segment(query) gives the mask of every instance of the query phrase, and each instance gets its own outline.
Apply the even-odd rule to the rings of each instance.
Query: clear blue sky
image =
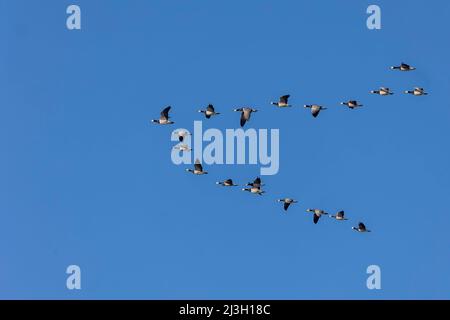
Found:
[[[447,200],[450,193],[450,101],[450,45],[448,41],[450,3],[439,1],[133,1],[44,1],[0,0],[0,298],[168,299],[172,298],[337,299],[450,298],[450,212]],[[194,176],[170,161],[170,131],[177,127],[192,128],[193,121],[202,119],[197,110],[211,102],[223,114],[203,123],[204,128],[237,128],[239,115],[230,110],[248,103],[260,109],[247,127],[280,129],[280,172],[264,178],[267,194],[261,197],[215,185],[216,181],[230,177],[242,185],[258,175],[260,166],[208,166],[208,176]],[[325,217],[315,226],[305,208],[323,208],[331,212],[343,209],[352,221],[340,223]],[[82,9],[82,31],[66,30],[66,7],[77,3]],[[71,263],[82,267],[82,291],[66,290],[66,269]],[[374,263],[382,267],[382,291],[366,289],[366,267]],[[366,28],[367,5],[378,4],[382,10],[382,30],[372,32]],[[176,127],[152,126],[148,121],[158,116],[162,107],[171,104]],[[295,108],[278,110],[268,102],[288,92]],[[315,119],[300,105],[316,102],[330,108]],[[275,199],[288,195],[301,201],[285,214]],[[338,103],[354,97],[366,105],[361,110],[347,110]],[[431,94],[425,97],[413,97],[399,92],[421,85]],[[387,98],[368,94],[369,90],[388,85],[396,94]],[[418,70],[403,74],[388,68],[405,60]],[[374,232],[359,235],[350,228],[361,219]]]

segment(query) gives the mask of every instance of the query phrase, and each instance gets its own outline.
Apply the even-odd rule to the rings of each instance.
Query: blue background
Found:
[[[169,299],[225,298],[280,299],[371,299],[450,298],[449,184],[450,78],[448,27],[450,3],[443,1],[145,1],[36,1],[0,0],[0,298]],[[263,177],[267,193],[261,197],[215,185],[216,181],[231,177],[241,185],[259,175],[259,165],[230,165],[208,166],[209,176],[195,176],[185,172],[186,166],[175,166],[170,159],[170,131],[180,126],[192,129],[193,121],[203,119],[197,110],[211,102],[222,114],[203,123],[204,128],[237,128],[239,115],[231,110],[244,104],[260,108],[246,127],[280,129],[280,170],[277,175]],[[315,226],[305,208],[320,207],[332,213],[343,208],[351,220],[341,223],[325,217]],[[82,7],[82,31],[69,31],[66,27],[66,7],[72,3]],[[65,269],[72,263],[82,267],[82,290],[67,290]],[[373,263],[382,267],[382,290],[368,290],[366,268]],[[382,7],[382,30],[368,30],[366,9],[372,3]],[[175,125],[171,127],[148,124],[169,103]],[[279,110],[268,103],[289,92],[294,108]],[[314,119],[302,104],[318,103],[330,108]],[[290,196],[300,200],[285,214],[276,198]],[[400,92],[422,85],[431,95],[416,98]],[[386,85],[397,94],[383,98],[367,92]],[[388,68],[404,61],[418,68],[405,74]],[[361,101],[365,108],[350,110],[338,104],[351,98]],[[350,230],[360,220],[374,232],[362,235]]]

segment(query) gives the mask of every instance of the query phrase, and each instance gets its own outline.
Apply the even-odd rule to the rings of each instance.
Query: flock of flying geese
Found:
[[[329,214],[325,211],[320,209],[308,209],[305,211],[313,213],[313,221],[316,225],[323,214],[338,221],[343,221],[348,220],[344,215],[344,211],[341,210],[334,215]],[[259,176],[252,182],[247,183],[242,190],[254,194],[261,195],[266,192],[260,187],[264,186]],[[241,113],[240,122],[242,128],[248,120],[249,121],[252,113],[259,111],[250,107],[243,107],[232,110]],[[170,120],[169,113],[171,106],[168,106],[162,110],[160,119],[151,120],[154,123],[162,125],[173,124],[174,122]],[[188,145],[182,143],[184,139],[189,133],[182,130],[174,132],[179,138],[180,143],[174,147],[182,152],[191,151]],[[203,175],[209,172],[204,171],[202,165],[197,158],[193,169],[187,169],[185,170],[196,175]],[[282,95],[277,102],[270,103],[280,108],[291,107],[288,101],[291,95]],[[313,117],[316,118],[322,110],[328,109],[315,103],[311,105],[304,105],[304,108],[309,108]],[[209,104],[205,110],[197,111],[204,114],[207,119],[220,114],[219,112],[216,112],[213,105]],[[379,89],[370,91],[370,93],[385,96],[394,95],[388,87],[380,87]],[[389,69],[403,71],[411,71],[417,69],[403,62],[398,66],[393,66]],[[290,205],[299,202],[291,198],[277,199],[278,202],[282,202],[284,210],[287,211]],[[411,90],[404,91],[405,94],[411,94],[415,96],[427,95],[423,88],[416,87]],[[351,109],[355,109],[364,106],[355,100],[348,100],[350,101],[340,103]],[[229,179],[215,183],[225,187],[234,187],[239,185],[234,183],[232,179]],[[352,227],[352,229],[361,232],[370,232],[361,221],[357,227]]]

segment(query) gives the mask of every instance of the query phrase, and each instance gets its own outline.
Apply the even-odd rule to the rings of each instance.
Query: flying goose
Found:
[[[254,194],[262,195],[266,191],[262,191],[260,187],[257,187],[253,186],[249,188],[244,188],[241,190],[246,191],[247,191]]]
[[[271,102],[271,104],[280,107],[290,107],[292,106],[288,104],[288,100],[290,96],[291,95],[284,95],[280,97],[278,102]]]
[[[183,142],[185,137],[189,135],[190,135],[190,133],[184,130],[178,130],[180,131],[175,131],[174,134],[177,135],[180,142]]]
[[[429,94],[425,92],[424,89],[425,88],[415,87],[413,90],[409,91],[410,90],[404,91],[404,93],[409,94],[413,94],[415,96],[420,96]]]
[[[206,109],[207,110],[201,110],[197,111],[200,113],[204,113],[206,118],[208,119],[212,116],[221,114],[219,112],[215,112],[214,106],[211,104],[209,104]]]
[[[233,183],[232,179],[228,179],[223,181],[217,182],[216,183],[216,184],[228,187],[233,186],[237,186],[237,185]]]
[[[358,103],[356,100],[350,100],[346,102],[341,102],[341,105],[344,105],[351,109],[356,109],[354,108],[362,107],[363,105]]]
[[[311,110],[312,116],[316,118],[319,114],[321,110],[325,110],[328,108],[322,107],[323,106],[312,104],[314,105],[304,105],[304,108],[310,108]]]
[[[187,152],[193,150],[186,144],[181,144],[181,143],[177,145],[172,148],[179,150],[183,152]]]
[[[370,230],[366,229],[366,225],[365,227],[364,223],[360,222],[358,225],[358,227],[352,227],[352,229],[357,231],[360,232],[371,232]]]
[[[340,210],[342,211],[337,212],[336,215],[330,215],[328,216],[337,220],[344,221],[344,220],[348,220],[348,219],[344,217],[344,211]]]
[[[407,64],[402,62],[399,66],[393,66],[389,68],[393,70],[407,71],[411,71],[416,69],[415,67],[411,67],[411,66]]]
[[[202,166],[199,160],[197,159],[195,162],[193,171],[192,169],[187,169],[185,170],[194,174],[199,175],[207,174],[209,172],[203,171],[203,170]]]
[[[314,213],[313,218],[314,225],[315,223],[316,225],[322,215],[327,215],[327,214],[324,210],[316,209],[308,209],[305,211]]]
[[[295,200],[290,198],[286,198],[277,200],[279,202],[283,202],[284,206],[284,210],[287,211],[287,210],[292,203],[295,203],[299,202]]]
[[[234,109],[235,112],[241,112],[240,125],[242,127],[244,126],[246,122],[250,120],[251,113],[253,112],[257,112],[257,110],[249,107],[244,107],[242,108]]]
[[[151,121],[154,123],[160,124],[162,125],[171,124],[175,123],[173,121],[169,120],[169,112],[171,108],[171,106],[167,106],[166,108],[162,110],[161,114],[160,119],[154,120]]]
[[[378,90],[374,90],[370,91],[370,93],[377,94],[384,96],[389,95],[393,95],[394,93],[390,91],[390,89],[386,87],[380,87],[380,89]]]
[[[250,186],[254,187],[259,188],[265,184],[260,183],[262,182],[261,181],[260,177],[258,177],[252,182],[248,182],[246,186]]]

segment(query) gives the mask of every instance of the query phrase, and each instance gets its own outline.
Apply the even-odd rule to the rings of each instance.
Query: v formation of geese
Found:
[[[321,209],[312,209],[310,208],[305,211],[313,214],[313,223],[317,224],[322,216],[327,216],[338,221],[344,221],[349,220],[345,217],[343,209],[332,215]],[[254,181],[246,184],[242,190],[260,196],[266,192],[262,188],[264,185],[258,176]],[[250,120],[252,113],[259,111],[249,106],[234,109],[233,111],[241,113],[240,120],[240,126],[243,127]],[[161,111],[159,119],[151,120],[151,122],[161,125],[175,124],[170,119],[169,112],[172,106],[168,106]],[[178,136],[180,144],[174,147],[174,148],[184,152],[192,150],[186,144],[182,144],[185,138],[189,133],[185,131],[178,131],[174,133]],[[271,102],[271,104],[279,108],[284,108],[293,106],[289,102],[290,94],[280,96],[277,102]],[[196,175],[204,175],[209,173],[203,170],[202,164],[197,158],[193,169],[186,169],[186,171]],[[206,119],[219,115],[212,104],[208,104],[206,108],[197,112],[204,114]],[[328,109],[318,104],[310,104],[303,107],[310,109],[313,117],[317,118],[321,111]],[[414,87],[413,89],[404,91],[405,94],[410,94],[414,96],[421,96],[429,94],[421,87]],[[283,203],[283,208],[286,212],[291,205],[298,203],[298,201],[292,198],[281,198],[276,201]],[[398,70],[403,72],[416,70],[416,68],[402,62],[400,65],[390,67],[391,70]],[[379,89],[370,91],[370,93],[385,96],[393,95],[394,93],[387,87],[380,87]],[[353,110],[364,106],[356,100],[350,100],[339,103]],[[216,182],[216,184],[225,187],[234,187],[239,186],[231,179],[227,179],[223,181]],[[359,233],[372,232],[366,228],[365,223],[359,222],[357,226],[351,228]]]

